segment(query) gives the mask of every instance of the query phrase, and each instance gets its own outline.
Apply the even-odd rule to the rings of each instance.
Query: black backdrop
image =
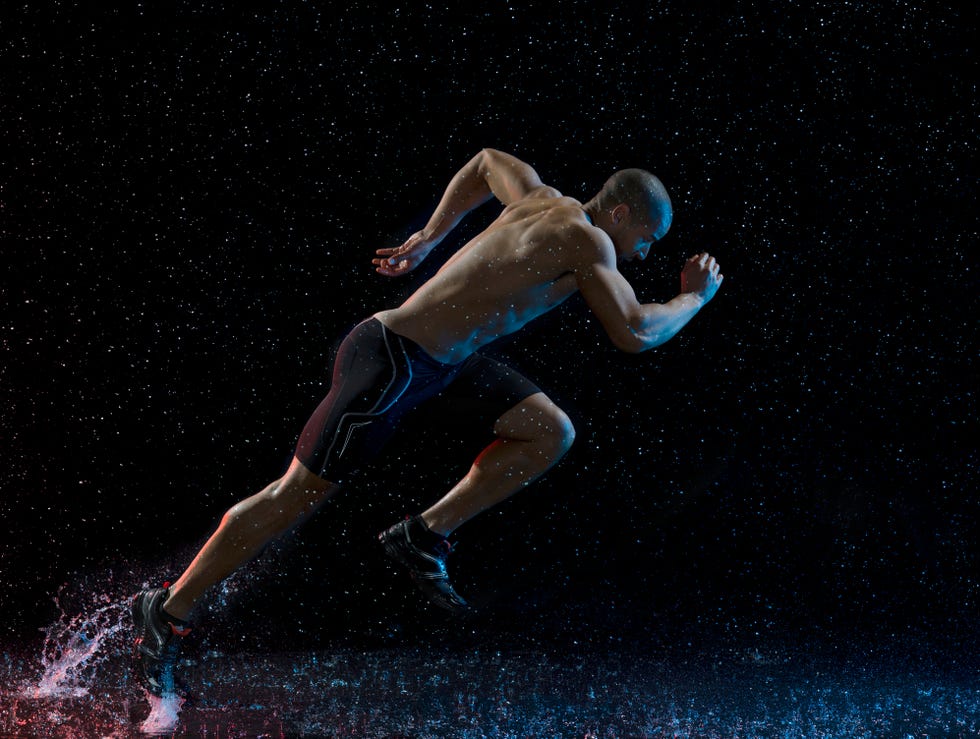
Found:
[[[676,205],[673,230],[645,263],[625,268],[641,299],[669,300],[685,256],[705,249],[717,255],[727,279],[717,298],[672,343],[636,357],[615,351],[578,297],[491,349],[536,380],[571,415],[579,433],[574,449],[546,479],[460,530],[454,566],[460,586],[493,614],[476,631],[617,641],[689,625],[730,638],[786,633],[873,634],[929,631],[967,645],[977,608],[977,455],[967,436],[976,414],[975,179],[966,166],[975,151],[973,16],[899,3],[486,4],[466,12],[424,5],[278,3],[257,12],[201,3],[95,11],[68,3],[3,11],[3,167],[2,541],[4,626],[13,631],[51,621],[58,585],[72,581],[115,594],[137,581],[176,576],[228,506],[282,473],[305,418],[326,390],[328,364],[342,334],[365,315],[403,300],[457,244],[494,216],[492,205],[476,212],[415,275],[393,282],[372,272],[372,249],[396,244],[424,222],[453,172],[484,145],[507,150],[531,163],[546,182],[584,201],[615,168],[645,166],[664,180]],[[211,617],[275,623],[275,639],[415,636],[432,628],[431,617],[378,561],[374,532],[432,500],[463,472],[484,438],[438,407],[412,419],[376,465],[309,524],[223,588]]]

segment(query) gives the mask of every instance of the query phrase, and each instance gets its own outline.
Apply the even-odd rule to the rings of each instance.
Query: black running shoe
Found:
[[[380,534],[378,538],[388,556],[408,569],[414,581],[421,591],[436,605],[456,613],[462,613],[469,610],[469,605],[452,587],[446,567],[446,559],[452,548],[448,540],[442,539],[434,548],[425,548],[413,542],[412,531],[420,524],[412,518],[392,526]]]
[[[134,597],[132,605],[132,616],[135,634],[136,660],[142,680],[149,692],[156,696],[175,692],[174,671],[180,639],[190,633],[191,629],[186,623],[178,625],[164,619],[161,613],[161,608],[169,593],[169,582],[163,588],[142,591]]]

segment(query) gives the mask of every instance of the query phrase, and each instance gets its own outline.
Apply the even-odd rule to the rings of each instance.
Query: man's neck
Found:
[[[591,201],[582,206],[583,211],[590,224],[594,226],[596,225],[596,213],[597,209],[593,202]]]

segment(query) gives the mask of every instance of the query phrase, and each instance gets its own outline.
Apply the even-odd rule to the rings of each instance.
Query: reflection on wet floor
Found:
[[[820,657],[805,650],[770,647],[672,650],[658,654],[642,649],[607,650],[571,643],[553,649],[515,645],[353,647],[297,652],[247,652],[191,651],[180,667],[188,695],[151,699],[129,676],[130,649],[124,602],[104,603],[87,617],[64,617],[46,631],[43,644],[5,644],[0,671],[0,735],[65,737],[162,735],[228,737],[519,737],[972,737],[980,734],[980,688],[975,671],[912,670],[885,660]]]

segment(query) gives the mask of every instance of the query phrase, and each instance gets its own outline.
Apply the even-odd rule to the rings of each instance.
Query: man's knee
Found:
[[[570,449],[575,437],[574,427],[568,416],[543,393],[536,393],[517,404],[498,419],[494,429],[500,437],[533,442],[539,455],[546,457],[551,462],[557,461]]]
[[[549,403],[547,407],[541,414],[534,425],[534,441],[541,454],[553,464],[566,455],[575,440],[575,427],[570,419],[563,410],[553,403]]]
[[[575,438],[575,428],[570,418],[558,407],[552,404],[545,415],[540,426],[541,435],[540,442],[552,460],[556,461],[565,455],[571,447]]]

